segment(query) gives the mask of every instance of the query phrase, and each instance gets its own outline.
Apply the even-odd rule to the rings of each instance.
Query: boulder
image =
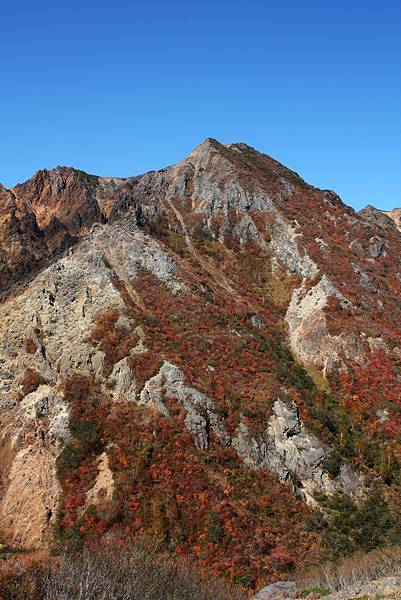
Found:
[[[254,598],[254,600],[291,600],[296,598],[297,589],[296,588],[296,583],[292,581],[284,581],[280,582],[277,582],[270,584],[262,589]]]

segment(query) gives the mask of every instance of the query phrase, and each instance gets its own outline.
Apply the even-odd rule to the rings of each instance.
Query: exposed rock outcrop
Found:
[[[269,585],[260,590],[258,594],[254,596],[253,600],[294,600],[297,596],[297,587],[295,582],[291,581],[283,581],[279,582],[276,582]]]
[[[4,489],[0,505],[0,534],[12,543],[35,548],[47,540],[56,515],[61,492],[57,476],[56,462],[62,448],[69,440],[69,410],[60,391],[63,381],[77,373],[86,376],[93,376],[106,383],[105,354],[91,343],[90,334],[98,315],[106,308],[115,310],[122,315],[127,312],[126,302],[115,283],[116,277],[129,283],[141,268],[147,268],[175,293],[185,288],[173,275],[175,265],[171,258],[165,256],[157,244],[138,231],[118,230],[111,227],[104,231],[100,225],[76,251],[62,258],[43,271],[23,293],[7,300],[1,307],[0,336],[0,441],[7,449],[8,460],[2,463],[1,476]],[[127,356],[114,366],[108,382],[115,401],[135,400],[135,378]],[[143,330],[127,316],[125,326],[137,330],[136,341],[130,350],[133,356],[146,352]],[[34,391],[25,395],[22,383],[29,373],[33,386],[43,383]],[[121,254],[115,255],[114,244],[119,247]],[[17,520],[15,516],[20,510],[24,516]],[[137,296],[133,296],[133,303],[138,302]]]
[[[323,275],[318,283],[309,289],[305,286],[294,290],[285,317],[289,330],[289,336],[291,347],[295,355],[300,360],[306,365],[314,365],[322,369],[324,374],[328,374],[335,369],[346,370],[346,360],[352,360],[363,365],[364,357],[363,348],[357,337],[349,335],[341,335],[336,336],[330,335],[327,325],[327,318],[324,310],[330,298],[336,299],[342,309],[351,310],[351,304],[345,296],[339,292],[327,276]]]
[[[223,419],[216,414],[213,400],[195,389],[185,385],[185,376],[179,368],[165,361],[158,373],[146,383],[140,395],[140,404],[148,406],[169,418],[168,399],[177,399],[186,410],[185,425],[193,436],[195,445],[200,450],[208,449],[210,442],[209,429],[214,432],[218,442],[226,445],[231,444],[245,464],[254,469],[267,469],[276,473],[293,491],[308,503],[315,503],[314,497],[318,494],[332,494],[338,492],[344,492],[354,496],[362,495],[364,488],[363,479],[347,465],[342,465],[338,477],[333,480],[324,467],[324,462],[334,450],[320,441],[304,427],[300,419],[297,407],[285,392],[273,403],[273,410],[266,429],[260,438],[255,439],[245,424],[241,423],[233,436],[229,436]]]
[[[47,247],[43,236],[38,226],[35,215],[23,204],[19,205],[13,192],[6,190],[0,183],[0,293],[8,289],[11,284],[26,276],[41,265],[48,253]]]
[[[145,383],[144,387],[140,394],[139,404],[151,407],[168,417],[169,409],[163,399],[175,398],[182,404],[186,412],[185,425],[193,436],[196,448],[203,450],[207,449],[210,443],[209,430],[213,431],[219,441],[224,444],[228,443],[230,438],[221,419],[213,412],[214,404],[209,397],[195,389],[185,385],[185,375],[178,367],[166,361],[155,376]]]
[[[36,548],[51,539],[51,526],[55,523],[58,505],[61,495],[61,487],[57,477],[56,461],[64,445],[70,439],[68,407],[62,395],[47,385],[42,385],[35,391],[25,396],[13,414],[3,410],[1,414],[1,441],[3,450],[2,481],[4,488],[0,503],[0,534],[15,545]]]
[[[132,367],[128,358],[127,357],[114,364],[112,372],[108,379],[108,385],[112,391],[114,401],[119,401],[128,402],[136,399],[136,383],[135,381]]]
[[[319,271],[317,266],[306,253],[301,255],[296,240],[301,234],[296,232],[288,223],[286,223],[280,213],[276,213],[271,232],[271,244],[270,246],[273,257],[273,269],[278,262],[291,273],[295,273],[303,278],[311,279],[317,275]]]
[[[98,469],[98,473],[93,487],[88,490],[86,497],[85,508],[87,508],[91,505],[96,505],[100,503],[104,503],[109,501],[112,499],[114,490],[114,479],[113,474],[109,466],[107,452],[103,452],[99,458],[97,467]]]
[[[369,205],[359,211],[359,215],[363,218],[371,221],[385,228],[395,228],[394,219],[390,216],[389,212],[381,211],[373,206]]]
[[[381,211],[385,216],[390,218],[395,224],[398,229],[401,230],[401,210],[400,208],[396,208],[390,211]]]
[[[307,430],[301,421],[296,404],[284,393],[274,402],[271,416],[265,431],[259,439],[254,439],[245,424],[241,424],[232,442],[238,453],[246,464],[254,468],[265,468],[275,472],[293,491],[308,503],[315,503],[314,497],[318,494],[332,494],[338,492],[344,492],[354,496],[358,496],[363,493],[364,487],[363,479],[358,475],[347,465],[342,465],[339,476],[334,479],[329,476],[324,466],[325,459],[332,453],[332,449]]]
[[[20,203],[28,207],[34,213],[39,227],[42,231],[55,226],[56,222],[66,234],[75,235],[88,231],[94,222],[101,222],[103,218],[100,208],[96,199],[96,190],[99,178],[68,167],[58,167],[52,170],[43,170],[36,173],[34,177],[22,184],[15,186],[14,192]]]
[[[41,448],[31,444],[17,451],[13,457],[11,467],[7,475],[7,487],[0,504],[0,518],[1,522],[0,535],[13,545],[32,549],[40,547],[51,540],[52,531],[51,527],[56,521],[58,504],[61,497],[61,488],[57,477],[56,462],[57,454],[45,447]]]

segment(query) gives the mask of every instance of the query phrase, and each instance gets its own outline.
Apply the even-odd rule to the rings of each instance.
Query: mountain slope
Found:
[[[99,536],[157,534],[169,548],[197,559],[205,569],[225,573],[244,585],[258,585],[271,577],[328,553],[340,554],[396,538],[399,497],[400,375],[401,237],[392,220],[371,207],[357,214],[332,192],[312,188],[295,173],[244,144],[223,145],[209,138],[178,165],[129,179],[98,178],[64,167],[42,172],[10,191],[1,188],[0,255],[1,259],[0,384],[2,452],[0,533],[6,542],[32,548],[48,543],[55,530],[58,541],[77,544]],[[375,505],[374,524],[357,525]],[[344,529],[337,536],[335,518],[339,513]],[[318,506],[324,506],[324,517],[317,517]]]

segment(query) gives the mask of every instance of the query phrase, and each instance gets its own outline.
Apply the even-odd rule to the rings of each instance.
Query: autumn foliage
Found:
[[[269,254],[250,242],[241,247],[228,233],[223,244],[204,236],[199,222],[193,233],[194,254],[177,234],[162,227],[158,233],[159,242],[170,246],[170,251],[177,259],[177,276],[185,280],[186,291],[174,295],[149,271],[139,269],[135,283],[136,303],[119,280],[114,283],[126,305],[125,314],[110,308],[98,313],[87,342],[105,354],[107,375],[117,361],[129,356],[138,391],[157,372],[165,359],[182,369],[190,385],[212,397],[216,413],[223,419],[228,433],[233,433],[242,421],[257,440],[264,433],[277,393],[283,385],[296,403],[305,424],[334,448],[324,465],[330,476],[335,478],[346,461],[365,474],[378,498],[376,523],[388,524],[389,536],[379,536],[373,523],[363,529],[364,538],[379,546],[397,538],[396,515],[401,514],[400,495],[399,441],[400,363],[392,353],[370,349],[365,341],[366,364],[350,364],[348,371],[333,371],[325,382],[299,364],[289,351],[284,318],[292,290],[299,284],[297,277],[278,267],[273,275]],[[339,554],[348,554],[362,543],[354,524],[363,518],[365,506],[354,506],[347,498],[321,499],[326,511],[324,519],[295,498],[271,473],[250,470],[241,463],[232,447],[222,447],[212,436],[209,450],[197,451],[184,423],[185,412],[176,398],[163,399],[171,413],[169,420],[147,409],[123,402],[112,406],[107,388],[94,379],[74,376],[65,383],[65,393],[72,410],[71,422],[72,440],[60,456],[58,466],[64,494],[57,529],[59,544],[80,547],[110,534],[122,533],[130,540],[145,535],[157,536],[167,551],[192,560],[206,573],[223,575],[246,588],[255,589],[274,578],[286,578],[295,568],[312,564],[330,555],[330,544]],[[371,312],[363,313],[350,261],[352,252],[345,242],[345,223],[350,216],[339,203],[324,204],[316,191],[316,202],[321,203],[319,218],[332,227],[335,252],[329,277],[342,288],[337,273],[350,282],[347,294],[353,306],[345,311],[335,299],[327,304],[328,329],[332,335],[351,334],[355,323],[367,330],[366,336],[378,336]],[[106,451],[115,486],[112,499],[88,507],[85,496],[96,480],[98,456]],[[320,261],[313,222],[304,223],[304,240],[311,258]],[[138,323],[146,331],[146,353],[130,353],[138,340],[135,327]],[[288,209],[295,220],[303,209],[303,190],[297,190]],[[384,329],[396,344],[391,314],[384,317]],[[271,215],[252,215],[259,228],[270,225]],[[339,513],[344,527],[340,536],[333,535]],[[237,224],[238,214],[228,213],[232,228]],[[218,230],[220,218],[216,214],[210,223]],[[185,217],[186,208],[183,202],[179,207]],[[368,244],[368,230],[363,232]]]

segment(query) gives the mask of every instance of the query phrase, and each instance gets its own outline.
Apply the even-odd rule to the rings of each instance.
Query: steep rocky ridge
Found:
[[[47,255],[47,248],[44,242],[42,234],[37,224],[35,216],[23,206],[19,206],[14,194],[0,185],[0,230],[1,234],[0,259],[1,288],[3,289],[16,279],[26,274],[44,261]]]
[[[102,178],[64,167],[42,172],[11,190],[0,189],[0,284],[3,295],[0,324],[0,389],[1,479],[0,534],[8,543],[35,548],[48,542],[55,528],[59,540],[79,542],[113,531],[158,533],[170,547],[200,560],[204,567],[251,579],[252,585],[321,553],[325,529],[313,528],[313,509],[323,505],[326,525],[330,529],[330,501],[345,493],[354,509],[379,491],[391,516],[398,510],[400,411],[401,237],[392,220],[370,206],[359,214],[343,204],[336,194],[309,186],[295,173],[244,144],[223,145],[209,138],[176,166],[126,179]]]
[[[385,215],[392,219],[395,223],[398,229],[400,229],[401,225],[401,208],[397,208],[390,211],[382,211],[384,215]]]

